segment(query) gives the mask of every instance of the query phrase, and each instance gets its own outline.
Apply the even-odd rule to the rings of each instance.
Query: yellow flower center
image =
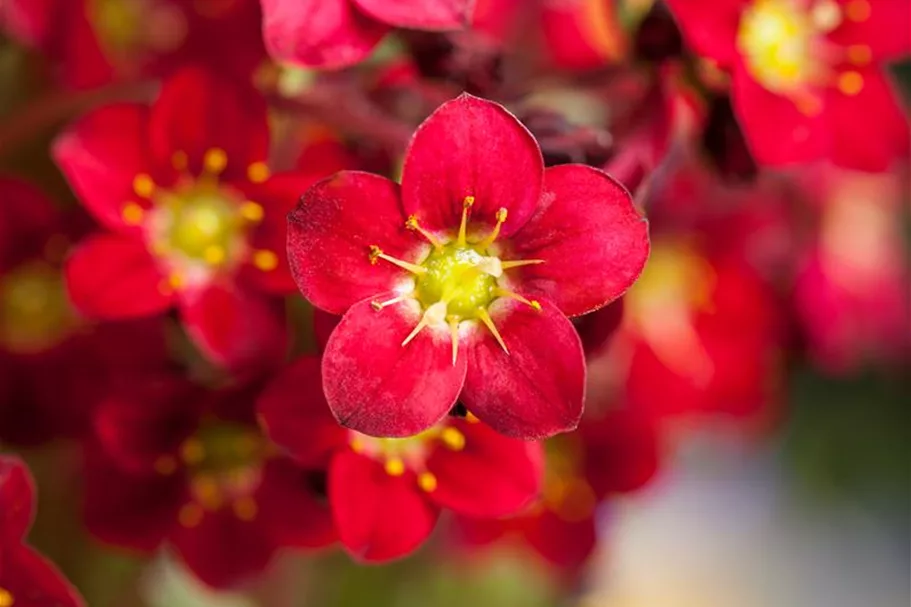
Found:
[[[486,308],[496,297],[496,278],[484,270],[487,261],[482,253],[472,246],[460,246],[456,244],[448,244],[432,252],[422,265],[427,271],[417,278],[416,292],[417,298],[425,308],[439,301],[447,300],[447,313],[460,318],[475,318],[479,309]]]
[[[0,278],[0,345],[12,351],[22,353],[33,353],[42,351],[59,343],[75,325],[77,320],[68,300],[60,272],[42,260],[22,265]]]
[[[14,597],[10,591],[4,588],[0,587],[0,607],[13,607],[15,603]]]
[[[233,264],[242,252],[245,245],[245,223],[238,210],[238,203],[227,193],[216,188],[208,188],[202,185],[195,185],[187,191],[167,194],[161,198],[156,214],[157,226],[153,248],[157,251],[181,257],[187,262],[193,264],[202,264],[215,268]]]

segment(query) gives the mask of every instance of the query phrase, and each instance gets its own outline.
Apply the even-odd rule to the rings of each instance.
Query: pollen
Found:
[[[197,503],[188,503],[181,507],[178,516],[178,521],[181,526],[191,529],[199,526],[204,516],[204,511]]]
[[[264,272],[274,270],[278,265],[278,257],[274,252],[267,250],[257,250],[253,256],[253,263],[255,267]]]
[[[205,448],[202,442],[199,439],[191,438],[184,441],[180,448],[181,459],[188,465],[197,465],[204,461],[206,454]]]
[[[240,207],[241,216],[246,220],[252,223],[257,223],[263,220],[264,214],[264,209],[260,204],[250,201],[245,201]]]
[[[145,213],[141,206],[134,202],[129,202],[121,209],[121,215],[125,223],[129,225],[138,225],[142,222]]]
[[[253,521],[256,517],[258,513],[258,507],[256,502],[251,496],[244,496],[234,501],[232,505],[232,509],[237,518],[243,521]]]
[[[203,163],[206,171],[214,175],[217,175],[224,171],[227,166],[228,159],[227,154],[222,148],[212,148],[207,150],[204,156]]]
[[[263,183],[271,177],[271,173],[266,163],[262,162],[254,162],[247,167],[247,178],[253,183],[258,184]]]
[[[441,441],[450,449],[457,451],[461,451],[465,446],[465,435],[457,429],[450,426],[443,429],[440,435]]]
[[[810,52],[818,31],[815,19],[832,19],[822,12],[820,16],[807,13],[789,0],[756,0],[743,14],[737,34],[737,47],[743,55],[751,75],[766,88],[774,92],[789,94],[801,89],[817,73],[818,64]]]
[[[142,173],[136,176],[133,181],[133,191],[139,196],[143,198],[149,198],[154,194],[155,188],[155,184],[152,178],[147,174]]]
[[[206,262],[212,265],[217,265],[223,262],[226,257],[226,253],[223,247],[216,245],[210,245],[203,251],[203,257]]]
[[[12,607],[15,603],[14,597],[11,592],[4,588],[0,587],[0,607]]]
[[[851,96],[859,94],[863,88],[864,83],[862,75],[855,71],[847,71],[839,74],[837,85],[839,90],[846,95]]]
[[[161,455],[154,461],[154,467],[157,473],[164,476],[168,476],[177,471],[177,461],[175,457],[170,455]]]
[[[391,476],[400,476],[404,474],[405,468],[404,461],[398,457],[391,457],[385,461],[384,468],[387,474]]]
[[[428,493],[436,490],[438,484],[436,476],[429,472],[422,472],[418,477],[418,484],[421,489]]]
[[[863,66],[869,64],[872,59],[872,52],[869,46],[861,44],[856,44],[848,47],[847,52],[848,59],[853,65]]]
[[[169,275],[168,280],[168,285],[171,289],[176,290],[180,290],[186,285],[186,281],[184,277],[180,272],[174,272]]]
[[[870,17],[872,11],[870,3],[866,0],[852,0],[845,6],[845,13],[848,19],[857,23],[865,21]]]

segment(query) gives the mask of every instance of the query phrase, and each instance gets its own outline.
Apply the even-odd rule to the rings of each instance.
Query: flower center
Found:
[[[22,353],[33,353],[45,350],[61,341],[76,323],[76,318],[69,304],[60,272],[45,262],[37,261],[22,265],[0,279],[0,344],[12,351]]]
[[[492,263],[475,248],[451,243],[433,251],[422,264],[426,272],[417,278],[416,291],[417,298],[425,308],[439,301],[447,301],[447,313],[461,319],[475,318],[479,309],[486,308],[496,297],[497,280],[486,271]]]
[[[200,183],[185,192],[165,195],[156,212],[157,225],[153,245],[156,250],[181,257],[190,263],[203,264],[215,268],[227,265],[236,260],[244,245],[244,222],[238,211],[238,203],[225,193],[215,188],[204,187]]]

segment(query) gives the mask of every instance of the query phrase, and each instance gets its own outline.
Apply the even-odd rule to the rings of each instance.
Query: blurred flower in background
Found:
[[[908,94],[911,90],[911,3],[901,0],[237,0],[0,0],[0,607],[272,607],[317,606],[700,607],[907,605],[911,503],[907,373],[911,360],[911,288]]]

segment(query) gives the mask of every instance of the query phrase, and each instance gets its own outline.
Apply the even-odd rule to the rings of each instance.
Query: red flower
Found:
[[[543,457],[539,444],[503,437],[471,416],[465,420],[450,417],[418,435],[405,438],[378,439],[339,427],[328,412],[320,384],[320,366],[317,357],[304,357],[288,368],[264,393],[259,404],[260,417],[271,438],[286,449],[302,465],[316,467],[328,465],[327,487],[330,504],[341,542],[352,555],[364,561],[384,561],[406,555],[417,548],[431,533],[442,508],[477,517],[503,516],[520,510],[536,496],[540,487]]]
[[[266,44],[273,56],[280,61],[291,61],[308,67],[339,68],[354,64],[366,58],[391,27],[434,31],[460,29],[469,22],[472,0],[262,0]]]
[[[52,564],[23,543],[34,517],[34,484],[24,463],[16,457],[0,456],[0,605],[20,607],[79,607],[85,604],[77,593]]]
[[[155,550],[166,542],[173,546],[187,565],[203,582],[216,587],[227,587],[263,570],[280,547],[324,547],[336,540],[328,510],[316,493],[322,483],[320,471],[305,471],[277,453],[257,429],[252,412],[256,385],[210,393],[173,377],[162,376],[131,384],[99,406],[95,421],[98,446],[88,451],[86,475],[86,525],[95,536],[112,544],[145,552]]]
[[[401,187],[385,178],[358,172],[343,172],[312,187],[289,218],[289,259],[300,290],[316,307],[344,317],[330,339],[322,363],[327,402],[341,424],[366,435],[406,437],[426,430],[444,418],[457,399],[496,431],[515,437],[538,438],[574,428],[581,414],[585,371],[580,340],[567,317],[591,312],[622,294],[639,275],[648,253],[647,224],[635,210],[628,193],[606,174],[588,166],[566,165],[544,170],[540,149],[526,129],[500,105],[466,95],[443,105],[417,130],[407,155]]]
[[[285,259],[284,218],[292,200],[322,174],[300,171],[271,175],[265,163],[269,138],[264,101],[253,91],[236,89],[207,72],[189,68],[169,79],[151,109],[134,103],[102,107],[81,119],[55,142],[54,156],[88,210],[111,232],[90,237],[77,248],[67,264],[67,285],[74,304],[87,316],[104,319],[134,318],[160,313],[175,305],[192,339],[211,358],[232,368],[282,357],[286,341],[282,302],[275,297],[294,290]]]
[[[885,63],[908,53],[911,47],[908,25],[911,21],[911,4],[899,1],[843,0],[726,0],[711,3],[677,0],[670,3],[688,40],[698,52],[718,62],[732,73],[732,99],[752,151],[762,164],[783,164],[829,158],[839,165],[874,171],[885,170],[894,158],[908,151],[908,124],[884,71]]]

